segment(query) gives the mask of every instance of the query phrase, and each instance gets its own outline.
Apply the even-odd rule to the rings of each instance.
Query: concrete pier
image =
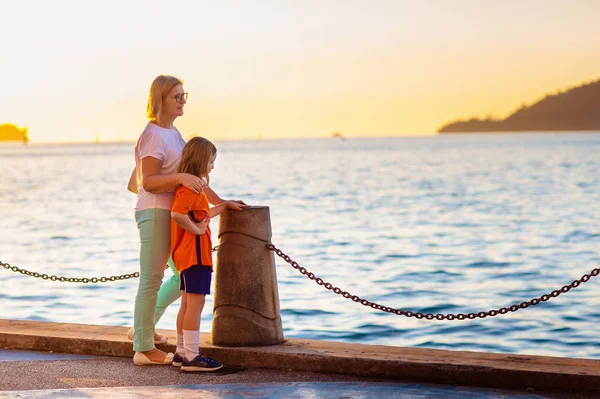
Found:
[[[209,334],[203,333],[200,345],[203,353],[231,367],[273,369],[294,372],[314,372],[408,381],[523,390],[529,389],[568,392],[596,392],[600,398],[600,360],[442,350],[382,346],[299,339],[289,339],[283,344],[261,347],[223,347],[209,344]],[[17,349],[63,353],[124,357],[133,358],[132,344],[126,337],[127,327],[117,327],[0,319],[0,348]],[[169,342],[176,343],[175,330],[158,330],[169,337]],[[172,343],[158,347],[172,352],[176,349]]]

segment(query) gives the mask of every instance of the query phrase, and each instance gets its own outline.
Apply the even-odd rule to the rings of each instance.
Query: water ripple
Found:
[[[212,187],[224,198],[240,198],[253,205],[269,205],[274,243],[303,267],[352,294],[392,307],[432,313],[467,313],[509,306],[552,292],[599,265],[600,209],[599,134],[566,133],[549,135],[461,135],[383,139],[261,141],[219,142],[219,164],[211,176]],[[12,188],[0,192],[0,217],[3,221],[0,260],[40,273],[79,277],[108,276],[138,271],[139,239],[133,215],[134,196],[122,188],[131,171],[133,144],[0,147],[0,186]],[[315,284],[279,258],[276,262],[284,336],[403,346],[600,358],[597,341],[600,331],[596,278],[557,298],[512,313],[484,319],[456,321],[419,320],[386,313],[356,303]],[[64,284],[31,278],[0,268],[0,318],[129,326],[131,322],[138,281],[130,280],[104,284]],[[173,329],[178,306],[170,306],[157,326]],[[202,323],[203,332],[211,330],[213,295],[208,296]]]

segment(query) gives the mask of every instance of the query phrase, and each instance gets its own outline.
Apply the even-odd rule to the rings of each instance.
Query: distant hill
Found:
[[[524,105],[505,119],[481,119],[473,118],[469,120],[460,120],[445,124],[437,132],[442,133],[469,132],[498,132],[521,131],[565,131],[600,130],[600,80],[568,89],[563,92],[559,91],[555,94],[549,94],[539,101],[530,106]]]
[[[16,126],[12,124],[2,124],[0,127],[0,141],[20,141],[26,143],[29,141],[28,132],[27,128],[20,129]]]

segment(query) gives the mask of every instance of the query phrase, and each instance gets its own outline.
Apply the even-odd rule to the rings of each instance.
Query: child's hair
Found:
[[[177,85],[183,85],[183,81],[176,77],[169,75],[158,75],[152,83],[149,91],[147,109],[147,118],[152,121],[160,120],[162,116],[162,102],[165,96]]]
[[[178,169],[178,173],[187,173],[206,179],[207,184],[209,181],[209,174],[207,168],[210,158],[216,154],[217,150],[214,144],[205,138],[199,137],[194,137],[187,142],[182,151],[181,160]]]

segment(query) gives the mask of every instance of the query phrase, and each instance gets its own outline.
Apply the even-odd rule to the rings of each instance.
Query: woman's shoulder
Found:
[[[157,129],[158,127],[150,122],[148,122],[146,126],[144,128],[138,139],[138,144],[142,141],[146,141],[151,138],[153,138],[156,136],[160,136],[160,131]]]
[[[149,122],[144,129],[140,135],[137,141],[136,146],[136,155],[138,152],[140,157],[150,155],[160,159],[165,158],[159,156],[151,155],[158,150],[162,155],[164,146],[164,140],[161,133],[156,125]]]
[[[178,143],[180,141],[185,145],[185,141],[179,131],[174,125],[172,129],[163,128],[151,122],[148,122],[146,126],[140,136],[140,139],[150,138],[155,139],[153,138],[159,139],[163,142],[169,145],[173,145],[174,142]]]
[[[163,129],[159,126],[149,121],[142,132],[142,135],[160,135]]]

